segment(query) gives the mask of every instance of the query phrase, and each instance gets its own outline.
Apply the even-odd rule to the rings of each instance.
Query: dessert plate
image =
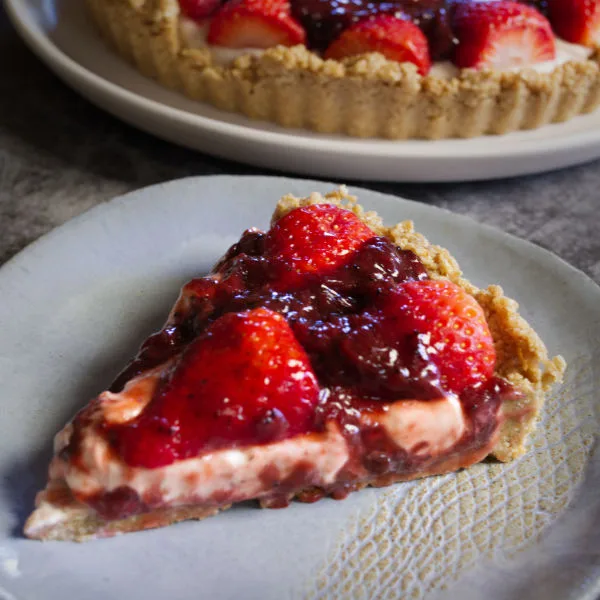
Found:
[[[411,141],[364,140],[285,129],[221,111],[187,99],[145,78],[107,48],[86,17],[81,0],[5,0],[5,5],[16,27],[26,42],[55,73],[92,102],[131,124],[165,139],[211,154],[259,166],[314,175],[350,179],[427,182],[490,179],[545,171],[576,164],[600,157],[600,111],[559,124],[528,132],[519,132],[505,136],[476,138],[467,140]]]
[[[26,541],[20,532],[36,492],[44,484],[53,433],[79,408],[106,386],[144,338],[160,324],[184,280],[205,272],[248,225],[267,226],[275,201],[287,191],[299,195],[332,190],[333,184],[281,178],[223,176],[187,179],[148,188],[101,205],[43,237],[0,269],[0,416],[0,599],[7,600],[68,598],[149,600],[161,598],[262,599],[426,598],[439,593],[444,598],[489,598],[528,599],[595,598],[600,588],[600,496],[600,459],[593,453],[597,442],[600,377],[594,367],[600,359],[600,290],[592,281],[545,250],[447,211],[365,190],[351,189],[365,206],[378,211],[388,223],[413,218],[419,231],[450,249],[477,286],[502,281],[507,293],[521,301],[523,315],[535,326],[552,353],[561,352],[569,363],[566,381],[548,401],[529,453],[513,464],[482,463],[460,473],[354,494],[344,501],[323,500],[313,505],[294,503],[286,510],[261,510],[247,504],[210,519],[84,544]]]

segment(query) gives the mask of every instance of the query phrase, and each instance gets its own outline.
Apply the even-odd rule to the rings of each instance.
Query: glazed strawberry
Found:
[[[197,456],[201,452],[222,448],[267,443],[310,431],[319,394],[318,384],[305,354],[283,317],[267,309],[259,308],[247,312],[226,314],[218,320],[200,337],[189,346],[137,421],[113,429],[114,445],[129,465],[151,468],[171,463],[176,460]]]
[[[534,8],[516,2],[500,0],[488,2],[471,2],[458,4],[455,15],[455,32],[459,42],[455,52],[454,63],[461,68],[476,68],[488,67],[500,69],[530,64],[555,59],[555,38],[549,22],[541,13]]]
[[[291,46],[305,43],[305,33],[303,28],[291,15],[290,1],[286,0],[231,0],[220,9],[217,13],[211,23],[207,38],[208,44],[233,48],[268,48],[278,45]]]
[[[600,0],[548,0],[549,19],[557,35],[568,42],[591,46],[600,41]]]
[[[485,382],[493,375],[495,364],[495,349],[492,337],[482,309],[475,299],[457,285],[445,280],[426,280],[405,283],[383,301],[382,308],[385,330],[396,332],[396,336],[418,334],[429,359],[439,370],[442,387],[447,390],[459,394],[466,389]]]
[[[286,287],[300,281],[307,275],[322,275],[348,263],[354,253],[365,241],[374,237],[374,232],[354,215],[351,211],[326,204],[318,204],[295,209],[279,220],[268,233],[265,246],[267,256],[280,266],[278,288]]]
[[[389,15],[379,15],[372,18],[364,20],[344,31],[328,48],[325,53],[325,58],[336,59],[372,52],[379,52],[390,60],[401,62],[409,62],[416,65],[421,75],[426,75],[430,69],[431,63],[427,39],[420,29],[411,22]]]
[[[188,17],[195,20],[202,20],[213,14],[219,7],[221,3],[220,0],[179,0],[179,4],[182,12]]]

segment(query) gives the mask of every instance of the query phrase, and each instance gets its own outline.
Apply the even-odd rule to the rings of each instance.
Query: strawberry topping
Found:
[[[569,42],[590,46],[600,42],[600,0],[548,0],[549,18],[557,35]]]
[[[383,0],[376,2],[359,0],[179,0],[182,14],[201,22],[209,19],[208,44],[232,48],[267,48],[279,45],[289,46],[303,44],[333,60],[370,52],[379,52],[391,60],[416,64],[421,75],[428,73],[432,60],[452,60],[460,68],[491,68],[504,69],[534,64],[556,58],[555,34],[569,42],[592,46],[600,41],[600,0]]]
[[[346,433],[358,430],[360,411],[381,410],[381,404],[409,399],[434,400],[452,392],[485,412],[497,410],[494,344],[482,310],[474,298],[452,282],[430,279],[416,255],[377,235],[350,211],[322,203],[293,210],[275,223],[267,234],[251,229],[222,257],[213,274],[186,284],[165,329],[147,340],[140,353],[111,389],[117,393],[130,378],[149,368],[171,361],[153,397],[140,415],[128,424],[108,426],[108,436],[116,451],[131,465],[154,468],[217,449],[269,443],[304,433],[322,430],[331,419],[337,421]],[[361,433],[361,444],[385,444],[380,432]]]
[[[527,65],[555,59],[555,39],[549,21],[537,9],[511,1],[494,1],[488,2],[476,2],[460,4],[455,12],[455,32],[459,40],[454,59],[455,64],[461,68],[477,68],[488,67],[500,69]]]
[[[322,275],[346,264],[354,251],[360,247],[364,241],[374,237],[373,231],[362,222],[350,211],[341,209],[328,205],[315,205],[297,209],[291,212],[276,223],[268,234],[266,241],[266,252],[280,267],[278,287],[292,285],[300,281],[307,275]]]
[[[217,320],[204,334],[189,345],[175,367],[171,370],[151,402],[139,418],[125,426],[112,432],[119,452],[130,465],[152,468],[197,455],[200,449],[204,451],[255,443],[267,443],[306,432],[312,427],[314,409],[319,398],[319,388],[307,357],[283,317],[271,311],[261,308],[241,313],[230,313]]]
[[[421,75],[426,75],[431,67],[431,63],[427,39],[420,29],[414,24],[390,15],[380,15],[369,19],[364,20],[344,31],[329,47],[325,53],[325,58],[337,59],[372,52],[379,52],[390,60],[401,62],[409,62],[416,65]]]
[[[305,43],[305,31],[301,26],[291,15],[290,4],[288,0],[232,0],[222,7],[211,22],[207,40],[209,44],[231,48],[267,48],[279,45],[290,46]]]
[[[418,334],[430,361],[440,370],[442,388],[459,394],[466,388],[482,384],[493,375],[496,355],[493,340],[482,309],[475,299],[454,283],[442,279],[403,283],[383,302],[382,310],[387,326],[399,333]]]

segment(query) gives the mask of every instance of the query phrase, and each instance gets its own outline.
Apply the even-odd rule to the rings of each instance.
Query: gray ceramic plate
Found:
[[[553,351],[562,353],[570,364],[566,382],[549,401],[529,454],[511,465],[485,463],[461,473],[355,494],[341,503],[328,499],[313,505],[296,504],[282,511],[263,511],[244,505],[209,520],[84,544],[34,542],[21,538],[21,526],[44,479],[53,435],[78,407],[103,388],[149,332],[160,325],[184,280],[208,270],[217,257],[250,225],[266,226],[275,201],[284,193],[304,194],[332,189],[329,184],[277,178],[211,177],[184,180],[145,189],[98,207],[41,239],[0,269],[0,510],[0,599],[175,599],[418,598],[439,594],[452,598],[593,598],[598,590],[600,567],[600,463],[594,453],[598,423],[598,374],[595,369],[600,353],[600,290],[589,279],[544,250],[445,211],[364,190],[355,190],[363,204],[380,212],[389,223],[411,217],[421,232],[450,249],[471,279],[480,286],[500,281]]]

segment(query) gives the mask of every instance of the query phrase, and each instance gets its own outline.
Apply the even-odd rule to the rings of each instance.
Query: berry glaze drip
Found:
[[[117,394],[131,379],[169,360],[172,365],[162,376],[152,398],[138,418],[124,424],[102,425],[113,450],[129,465],[152,469],[217,450],[267,444],[306,434],[320,435],[334,422],[346,439],[351,456],[332,485],[321,489],[310,485],[311,464],[304,465],[284,481],[268,469],[262,475],[266,488],[275,490],[262,503],[270,507],[285,506],[294,493],[303,501],[314,501],[327,494],[339,499],[369,482],[379,485],[423,475],[423,464],[432,474],[459,453],[488,453],[499,422],[499,408],[504,400],[516,397],[516,390],[493,374],[495,355],[460,388],[455,373],[447,380],[448,367],[438,358],[431,335],[419,331],[419,321],[403,321],[402,315],[390,314],[390,306],[397,307],[398,291],[415,286],[444,287],[444,283],[432,281],[415,253],[400,249],[387,238],[376,236],[347,211],[335,210],[351,215],[355,222],[336,221],[329,224],[331,230],[351,232],[351,237],[336,246],[337,255],[317,242],[331,243],[329,233],[301,248],[303,229],[295,239],[287,232],[247,230],[215,267],[213,274],[190,281],[184,288],[167,326],[144,342],[137,357],[118,377],[110,389]],[[377,418],[399,402],[416,400],[436,402],[450,395],[458,396],[467,427],[452,449],[438,457],[424,449],[412,453],[395,444]],[[103,495],[85,500],[107,518],[116,518],[120,510],[113,494],[109,503]],[[63,456],[77,457],[79,425],[85,425],[85,413],[75,418],[75,433]],[[125,513],[130,512],[133,500],[129,489],[121,489]],[[244,356],[258,352],[262,358],[247,366]],[[294,258],[303,258],[295,267]]]

